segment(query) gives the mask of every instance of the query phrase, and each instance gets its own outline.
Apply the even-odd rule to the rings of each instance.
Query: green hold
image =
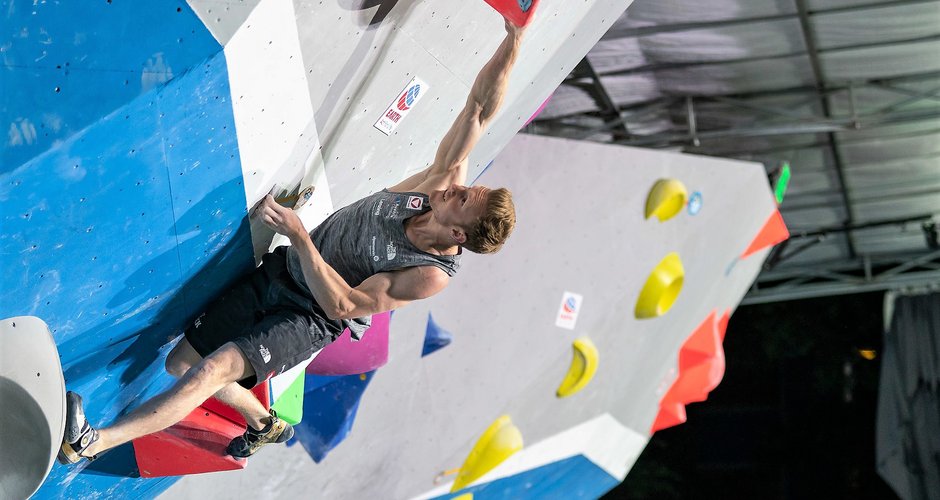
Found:
[[[274,403],[271,407],[277,412],[277,416],[292,425],[296,425],[301,421],[303,413],[304,381],[305,375],[302,371],[299,375]]]
[[[775,187],[775,197],[778,205],[782,203],[791,175],[790,164],[785,162],[782,167],[780,174]]]

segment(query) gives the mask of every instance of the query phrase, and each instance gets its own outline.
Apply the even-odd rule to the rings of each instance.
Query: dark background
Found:
[[[870,361],[860,356],[858,349],[875,349],[881,355],[884,294],[879,292],[739,307],[732,316],[724,342],[726,369],[724,379],[706,401],[687,406],[688,422],[656,433],[622,484],[605,495],[604,499],[783,499],[838,498],[893,500],[898,498],[875,472],[875,423],[880,357]]]

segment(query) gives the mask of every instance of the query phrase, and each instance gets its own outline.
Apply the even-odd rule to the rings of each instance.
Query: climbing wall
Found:
[[[34,315],[47,322],[56,342],[67,386],[86,395],[88,414],[107,423],[145,397],[165,388],[171,380],[162,372],[163,357],[182,327],[216,293],[252,266],[251,239],[244,216],[246,204],[231,102],[228,68],[220,46],[184,2],[98,2],[86,4],[3,1],[3,57],[0,120],[5,132],[0,153],[0,251],[3,255],[0,317]],[[116,449],[95,463],[68,469],[55,466],[36,498],[92,498],[100,496],[152,496],[168,486],[170,480],[142,481],[130,446]]]
[[[284,240],[247,219],[248,210],[269,190],[286,195],[308,185],[318,186],[315,199],[300,215],[311,226],[335,208],[395,182],[430,163],[438,143],[464,102],[474,77],[504,35],[501,17],[487,2],[394,0],[335,2],[272,0],[219,1],[115,0],[82,3],[3,0],[2,61],[0,84],[0,190],[1,318],[34,315],[47,322],[58,347],[67,386],[85,395],[89,415],[99,424],[107,424],[172,383],[162,363],[181,330],[216,296],[247,271],[264,251]],[[627,6],[629,0],[589,0],[575,5],[557,0],[543,0],[529,30],[504,109],[472,155],[471,177],[477,176]],[[132,446],[124,445],[93,463],[71,468],[55,466],[36,498],[153,497],[173,479],[143,480]],[[374,126],[403,91],[411,91],[410,112],[384,133]]]
[[[518,226],[504,249],[494,256],[465,255],[462,270],[442,294],[395,311],[391,321],[389,363],[376,372],[361,399],[354,425],[346,440],[316,462],[300,447],[264,450],[246,471],[183,479],[167,492],[165,498],[196,498],[220,492],[230,495],[264,484],[264,491],[291,498],[313,490],[325,498],[427,498],[448,495],[454,476],[440,474],[460,467],[485,429],[501,415],[508,415],[522,436],[524,447],[458,493],[474,492],[474,498],[538,498],[550,495],[597,497],[624,479],[648,440],[671,388],[684,383],[706,395],[716,377],[689,377],[680,365],[680,350],[710,337],[712,351],[698,358],[712,361],[721,354],[716,318],[733,311],[759,271],[772,239],[758,237],[777,208],[761,164],[518,135],[477,181],[479,185],[510,187],[516,199]],[[636,319],[636,304],[653,268],[670,252],[679,255],[685,278],[671,307],[651,318]],[[596,373],[585,387],[564,399],[555,394],[570,367],[574,339],[590,338],[599,353]],[[644,217],[649,190],[661,179],[674,179],[686,187],[687,199],[667,221]],[[427,354],[425,337],[443,338],[442,329],[453,339]],[[576,301],[563,300],[573,294],[581,297]],[[704,363],[710,372],[718,363]],[[688,397],[673,404],[693,403]]]
[[[194,0],[190,4],[224,49],[231,76],[232,100],[247,199],[251,205],[275,185],[290,190],[313,184],[337,208],[397,182],[431,163],[440,140],[462,108],[476,74],[497,48],[505,33],[500,15],[484,1],[458,2],[401,0],[326,2],[274,0],[248,0],[236,3]],[[558,0],[542,1],[531,23],[502,110],[471,156],[470,179],[476,177],[628,6],[630,0],[593,0],[571,5]],[[413,99],[394,109],[402,117],[389,130],[375,125],[408,91]],[[272,235],[256,225],[252,229],[256,256],[267,249]],[[314,224],[323,213],[322,209],[300,215],[309,224]]]

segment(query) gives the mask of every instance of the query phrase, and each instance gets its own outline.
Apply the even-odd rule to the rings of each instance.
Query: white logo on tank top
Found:
[[[259,345],[259,354],[261,355],[264,362],[267,363],[271,360],[271,354],[269,350],[262,344],[263,345]]]
[[[387,246],[387,260],[392,260],[396,257],[397,253],[397,250],[394,244],[395,243],[388,243]]]

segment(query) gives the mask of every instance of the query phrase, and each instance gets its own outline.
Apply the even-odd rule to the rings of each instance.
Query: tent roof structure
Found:
[[[755,2],[742,0],[636,0],[567,78],[524,132],[764,162],[769,174],[789,163],[793,174],[781,211],[793,237],[774,251],[744,304],[897,288],[935,287],[940,281],[940,245],[936,242],[940,199],[940,3],[936,0],[792,0]]]

